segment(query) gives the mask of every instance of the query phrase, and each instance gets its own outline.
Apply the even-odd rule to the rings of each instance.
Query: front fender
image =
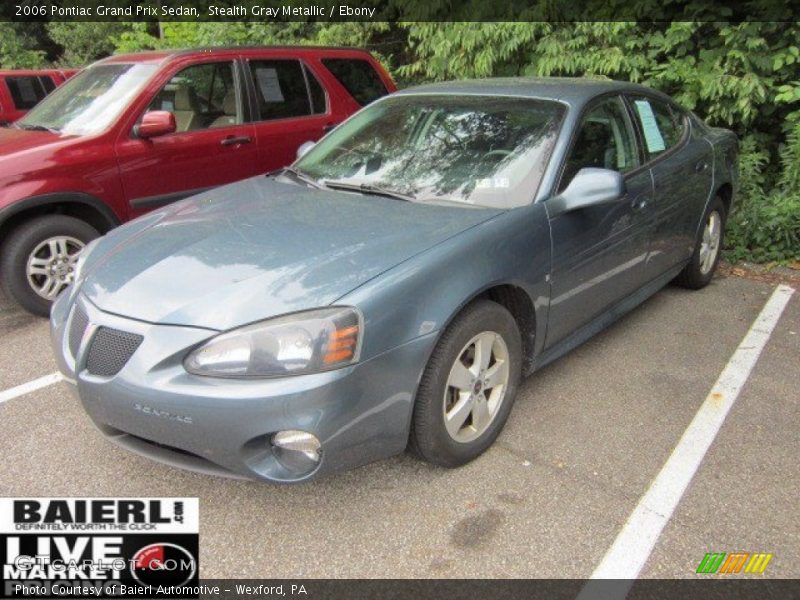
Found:
[[[465,305],[492,286],[511,284],[524,290],[532,301],[536,315],[534,354],[539,352],[544,341],[549,299],[548,275],[551,265],[551,244],[549,227],[544,207],[541,203],[510,210],[457,235],[398,265],[337,300],[337,304],[358,306],[364,315],[364,338],[362,353],[364,359],[374,357],[415,339],[433,333],[440,334]]]

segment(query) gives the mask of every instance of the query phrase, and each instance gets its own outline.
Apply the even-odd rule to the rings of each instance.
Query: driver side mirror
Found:
[[[563,192],[548,201],[550,215],[552,216],[589,207],[612,203],[622,198],[625,194],[625,185],[623,176],[618,172],[610,169],[592,168],[583,168],[576,174]]]
[[[168,111],[148,111],[143,115],[141,123],[134,128],[134,132],[136,136],[142,139],[148,139],[169,134],[175,132],[177,128],[174,114]]]
[[[296,158],[299,159],[301,158],[316,145],[314,141],[307,141],[298,147],[296,154]]]

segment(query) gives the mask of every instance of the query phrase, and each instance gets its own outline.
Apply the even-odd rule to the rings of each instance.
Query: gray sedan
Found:
[[[709,284],[718,261],[726,218],[737,189],[737,140],[729,131],[712,128],[662,94],[638,85],[574,79],[501,79],[431,85],[409,89],[370,104],[304,153],[291,168],[206,192],[140,218],[91,243],[81,257],[74,286],[53,305],[52,336],[59,366],[100,431],[114,443],[154,459],[198,471],[278,482],[299,482],[410,450],[427,461],[452,468],[474,459],[492,444],[508,419],[521,378],[578,345],[673,280],[693,290]]]

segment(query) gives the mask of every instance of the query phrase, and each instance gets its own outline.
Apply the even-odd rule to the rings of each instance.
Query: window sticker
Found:
[[[281,88],[276,68],[258,68],[256,71],[256,76],[261,93],[266,102],[284,102],[285,100]]]
[[[647,100],[636,100],[634,103],[640,118],[649,154],[650,153],[661,152],[665,150],[666,146],[662,135],[660,131],[651,106]]]

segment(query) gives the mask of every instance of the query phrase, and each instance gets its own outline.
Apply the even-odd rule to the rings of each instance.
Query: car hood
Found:
[[[87,259],[80,291],[101,310],[145,321],[223,330],[277,315],[328,305],[380,273],[450,237],[499,214],[499,210],[413,203],[389,198],[315,189],[259,176],[198,195],[118,229],[98,244]]]
[[[68,146],[80,141],[81,137],[69,135],[62,135],[45,131],[36,131],[24,130],[13,127],[0,127],[0,167],[0,176],[19,176],[19,166],[14,159],[25,157],[30,154],[45,149],[48,153],[53,150]]]

